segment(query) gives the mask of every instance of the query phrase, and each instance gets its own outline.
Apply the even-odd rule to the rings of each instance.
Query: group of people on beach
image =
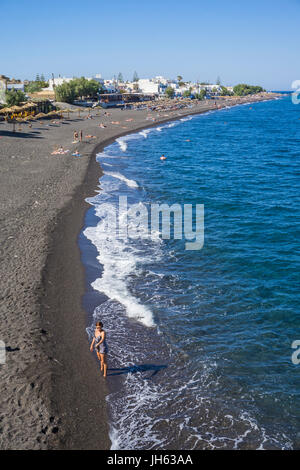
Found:
[[[106,333],[104,329],[103,328],[103,323],[99,321],[99,322],[96,323],[96,327],[93,338],[90,348],[91,353],[94,349],[100,362],[100,369],[102,373],[103,371],[103,376],[106,377],[107,375],[107,361],[106,357],[108,352],[108,349],[106,341]]]

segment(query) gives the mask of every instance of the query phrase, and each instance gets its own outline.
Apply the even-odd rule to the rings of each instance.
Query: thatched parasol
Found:
[[[23,110],[24,109],[20,106],[15,105],[10,108],[11,112],[19,112]]]
[[[60,111],[63,113],[68,113],[68,119],[69,117],[69,113],[73,113],[75,111],[71,110],[73,109],[67,108]]]
[[[47,114],[40,112],[42,113],[38,113],[35,117],[35,119],[39,119],[42,118],[47,117]]]
[[[55,116],[57,116],[57,112],[55,111],[51,111],[45,115],[48,117]]]
[[[27,103],[22,107],[24,111],[25,110],[31,108],[36,108],[37,106],[37,104],[35,103],[30,102],[28,103]]]
[[[62,110],[57,110],[55,111],[51,111],[52,114],[53,112],[53,116],[60,117],[60,118],[63,117],[61,111]]]
[[[5,108],[1,111],[4,111],[4,109],[6,113],[10,113],[14,112],[13,108],[12,107],[8,108],[10,107],[6,108]]]

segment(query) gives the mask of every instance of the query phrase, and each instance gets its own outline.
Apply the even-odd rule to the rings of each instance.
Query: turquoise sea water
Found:
[[[93,322],[102,319],[108,334],[111,393],[108,398],[112,449],[127,449],[300,448],[300,404],[299,381],[300,367],[291,363],[292,342],[300,338],[298,249],[299,233],[299,201],[300,112],[288,97],[279,100],[240,106],[189,118],[121,138],[96,157],[105,173],[100,182],[101,192],[89,200],[91,205],[80,241],[83,257],[91,285],[89,289],[102,294],[93,312]],[[129,204],[205,204],[205,244],[201,251],[187,251],[183,240],[139,239],[122,240],[102,233],[107,217],[103,211],[103,203],[116,204],[120,195],[127,196]],[[83,255],[92,245],[94,250],[89,258]],[[168,156],[165,162],[160,161],[161,154]]]

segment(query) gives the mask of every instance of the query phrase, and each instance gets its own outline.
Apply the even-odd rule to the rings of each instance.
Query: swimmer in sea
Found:
[[[162,160],[166,160],[166,159],[165,155],[163,155],[159,158]]]

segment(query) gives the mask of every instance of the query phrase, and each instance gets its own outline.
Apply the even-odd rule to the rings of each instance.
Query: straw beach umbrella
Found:
[[[13,113],[14,111],[14,113],[22,111],[24,109],[20,106],[15,105],[10,108]]]
[[[27,103],[23,106],[23,110],[25,110],[35,108],[37,107],[37,104],[30,102],[28,103]]]
[[[51,111],[45,116],[50,117],[57,116],[57,112],[55,111]]]
[[[65,109],[61,111],[64,113],[68,113],[68,120],[69,118],[69,114],[74,112],[72,109],[68,108]]]
[[[35,117],[36,119],[40,119],[48,116],[47,115],[47,114],[40,112],[42,113],[38,113]]]
[[[6,112],[9,113],[15,112],[14,111],[12,107],[7,107],[9,108],[5,108]]]

